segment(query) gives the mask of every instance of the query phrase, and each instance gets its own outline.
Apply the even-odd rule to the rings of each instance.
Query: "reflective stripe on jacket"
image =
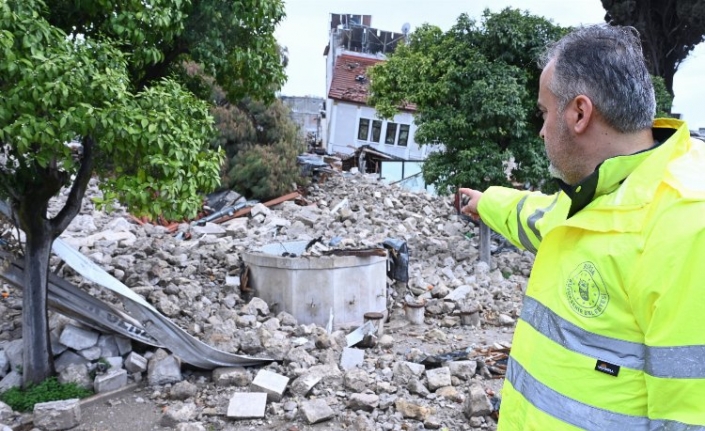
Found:
[[[598,168],[595,195],[586,206],[567,218],[572,200],[563,192],[552,195],[494,187],[487,190],[478,204],[483,221],[521,248],[537,252],[520,318],[516,328],[503,395],[499,424],[499,430],[705,430],[705,143],[690,138],[686,124],[676,120],[657,119],[653,130],[673,129],[670,138],[656,148],[635,154],[608,159]]]

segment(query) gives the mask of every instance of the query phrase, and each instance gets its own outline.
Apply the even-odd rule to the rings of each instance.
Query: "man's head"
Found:
[[[576,29],[548,48],[539,63],[543,70],[540,83],[539,106],[544,115],[544,125],[541,134],[545,141],[547,153],[556,176],[571,184],[577,183],[608,157],[620,154],[628,154],[635,139],[623,139],[627,136],[650,131],[655,111],[655,98],[652,82],[645,64],[638,34],[634,28],[597,25]]]

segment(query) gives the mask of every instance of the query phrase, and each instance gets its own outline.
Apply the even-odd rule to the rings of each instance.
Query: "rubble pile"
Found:
[[[182,223],[175,233],[161,226],[136,224],[121,208],[109,214],[96,211],[89,199],[62,237],[102,268],[153,304],[159,311],[196,338],[226,352],[275,359],[270,365],[257,368],[218,368],[208,373],[179,364],[178,353],[141,345],[125,346],[128,340],[94,331],[60,315],[51,316],[54,353],[63,379],[97,389],[114,386],[116,381],[146,381],[153,401],[165,407],[161,426],[176,429],[301,429],[313,423],[328,423],[331,429],[376,430],[429,429],[475,430],[494,429],[499,391],[511,337],[533,258],[495,237],[491,265],[478,261],[478,228],[455,215],[451,198],[431,196],[380,183],[374,176],[345,173],[309,187],[303,205],[288,201],[272,207],[256,204],[248,215],[221,223]],[[388,279],[388,318],[360,343],[351,344],[347,336],[357,328],[333,328],[332,332],[314,324],[300,324],[287,311],[274,311],[241,278],[244,269],[241,254],[273,242],[315,240],[312,256],[337,248],[354,249],[379,247],[389,238],[404,241],[409,249],[408,283]],[[8,296],[0,301],[0,388],[21,362],[21,292],[5,286]],[[108,290],[85,280],[54,257],[51,266],[57,273],[94,296],[117,303]],[[406,317],[407,303],[423,303],[423,322],[416,325]],[[21,421],[19,413],[0,415],[0,424]],[[98,193],[94,183],[87,195]]]

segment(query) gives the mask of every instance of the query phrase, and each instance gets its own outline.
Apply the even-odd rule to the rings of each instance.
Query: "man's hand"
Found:
[[[459,191],[461,199],[461,206],[460,210],[462,214],[470,215],[475,220],[481,219],[477,209],[479,201],[483,194],[482,192],[473,189],[467,188],[460,188]]]

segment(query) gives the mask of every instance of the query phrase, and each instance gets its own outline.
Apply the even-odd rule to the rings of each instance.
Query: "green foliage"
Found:
[[[97,143],[95,159],[99,163],[95,171],[107,178],[101,184],[105,192],[105,204],[117,199],[139,215],[163,215],[171,220],[194,216],[201,205],[200,194],[216,189],[223,154],[208,150],[213,136],[212,122],[207,105],[186,92],[174,81],[162,80],[136,94],[129,91],[125,57],[108,42],[90,44],[70,41],[60,30],[50,26],[34,10],[18,6],[15,14],[6,3],[2,9],[1,24],[8,37],[4,52],[5,61],[0,61],[0,89],[6,96],[0,104],[0,137],[12,157],[5,160],[6,165],[0,172],[3,194],[19,200],[38,189],[53,185],[51,196],[69,182],[80,166],[65,143],[76,137],[91,136]]]
[[[48,7],[46,17],[51,23],[74,37],[81,35],[90,39],[107,38],[115,42],[119,49],[129,56],[129,77],[137,90],[174,73],[180,73],[183,61],[193,61],[202,65],[226,92],[231,100],[238,100],[246,95],[271,101],[275,93],[285,81],[284,69],[280,49],[274,37],[274,30],[284,17],[284,3],[280,0],[235,0],[231,1],[211,0],[190,1],[186,0],[126,0],[117,2],[110,0],[97,0],[87,1],[47,0]]]
[[[108,203],[116,199],[125,204],[139,215],[155,216],[161,215],[170,220],[194,217],[202,205],[202,195],[218,188],[220,167],[223,160],[223,152],[219,150],[210,151],[208,145],[215,135],[212,126],[213,121],[206,104],[187,93],[174,81],[164,80],[132,98],[133,109],[123,112],[121,121],[128,126],[114,130],[115,147],[102,155],[100,167],[109,167],[111,159],[130,161],[109,169],[97,171],[106,174],[103,184],[104,198],[100,203]]]
[[[40,0],[0,0],[0,182],[0,199],[8,199],[14,215],[30,240],[25,243],[26,266],[38,270],[25,272],[23,326],[34,335],[25,339],[24,383],[38,383],[50,376],[52,358],[47,351],[46,278],[52,241],[61,234],[78,212],[89,180],[95,172],[105,178],[98,184],[104,189],[105,205],[116,197],[133,213],[177,219],[193,216],[201,206],[201,195],[217,188],[223,153],[209,148],[213,137],[212,118],[205,103],[198,100],[159,68],[175,61],[157,53],[175,42],[183,26],[181,8],[192,3],[181,0],[146,1],[128,0],[116,3],[105,1],[49,1],[50,9]],[[69,192],[63,208],[51,218],[48,213],[49,202],[64,186]],[[82,155],[75,154],[66,144],[74,139],[82,143]],[[75,32],[70,35],[48,22],[47,17]]]
[[[39,403],[77,398],[81,399],[89,396],[94,393],[87,389],[80,387],[74,383],[59,383],[55,377],[51,377],[36,385],[30,385],[26,389],[12,388],[0,394],[0,400],[16,411],[25,412],[32,411],[35,404]]]
[[[294,186],[305,186],[309,179],[302,177],[300,167],[297,163],[297,157],[302,151],[303,145],[299,139],[296,146],[286,141],[280,141],[272,145],[259,145],[240,151],[234,159],[227,175],[231,188],[248,197],[264,201],[293,191]]]
[[[513,158],[520,167],[510,172],[513,180],[538,186],[545,184],[548,190],[548,166],[541,139],[537,136],[542,123],[535,115],[540,71],[536,65],[536,57],[548,43],[561,37],[568,30],[524,12],[508,8],[497,14],[485,11],[479,24],[464,14],[459,17],[455,26],[445,33],[435,26],[425,24],[411,34],[407,45],[398,47],[389,60],[371,69],[371,96],[369,101],[383,117],[391,117],[405,101],[417,106],[415,121],[418,126],[415,138],[421,145],[443,143],[445,150],[431,154],[424,165],[423,174],[426,182],[433,183],[441,193],[451,192],[461,185],[481,189],[494,185],[510,185],[506,170],[506,162]]]
[[[190,88],[199,88],[203,95],[207,92],[217,105],[211,109],[218,135],[212,146],[224,149],[226,161],[223,167],[221,181],[223,187],[231,188],[247,197],[262,200],[291,191],[292,183],[301,186],[308,182],[308,178],[302,176],[296,164],[297,156],[307,149],[298,132],[298,126],[290,119],[290,111],[281,100],[277,99],[271,102],[265,102],[250,98],[244,98],[235,103],[229,102],[226,94],[211,77],[206,75],[198,65],[188,64],[187,69],[193,78],[190,82]]]
[[[651,75],[663,77],[666,90],[673,96],[673,79],[680,65],[687,57],[697,44],[701,43],[705,37],[705,3],[701,0],[641,1],[629,0],[602,0],[602,4],[607,13],[605,18],[608,23],[615,25],[627,25],[635,27],[640,33],[643,49]]]
[[[652,75],[652,79],[655,92],[656,100],[656,117],[671,117],[671,112],[673,97],[668,91],[662,77]]]

